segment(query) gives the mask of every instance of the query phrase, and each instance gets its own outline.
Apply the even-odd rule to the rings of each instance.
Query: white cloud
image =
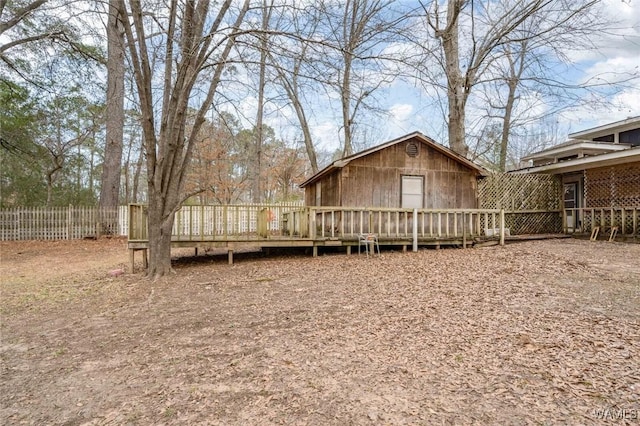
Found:
[[[332,151],[339,148],[341,144],[339,136],[340,130],[334,121],[327,120],[312,127],[312,136],[317,149],[322,150]]]
[[[640,3],[636,0],[604,0],[597,5],[599,18],[604,22],[610,22],[605,31],[601,31],[590,38],[596,48],[570,50],[566,53],[571,61],[575,63],[599,61],[618,56],[623,57],[636,58],[640,57]]]
[[[409,104],[393,104],[389,109],[392,119],[397,122],[401,122],[406,120],[410,118],[412,114],[413,110],[413,105]]]

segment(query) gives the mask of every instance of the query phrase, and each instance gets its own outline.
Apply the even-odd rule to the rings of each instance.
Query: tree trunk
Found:
[[[263,141],[263,126],[264,104],[264,96],[266,57],[264,49],[261,53],[261,58],[259,75],[258,102],[258,108],[256,124],[255,147],[255,154],[252,181],[252,203],[260,203],[262,200],[261,175],[262,168],[261,165]],[[263,48],[265,42],[263,39]]]
[[[499,154],[499,171],[504,172],[506,171],[506,162],[509,138],[511,127],[511,119],[516,95],[517,81],[511,79],[508,83],[509,90],[503,118],[503,122]]]
[[[260,35],[260,65],[259,76],[258,99],[258,108],[256,124],[256,144],[254,168],[254,173],[252,185],[252,202],[257,203],[262,202],[262,186],[261,184],[263,136],[264,96],[266,81],[266,62],[268,51],[268,38],[266,34],[268,29],[272,6],[267,5],[267,1],[264,0],[262,10],[262,32]]]
[[[279,71],[279,79],[289,99],[293,106],[303,133],[303,137],[306,151],[312,170],[313,174],[317,173],[318,169],[317,156],[305,111],[300,99],[300,95],[298,87],[299,67],[299,63],[294,67],[294,71],[290,81],[287,80],[283,72]]]
[[[136,163],[135,173],[134,174],[132,186],[132,190],[131,203],[138,203],[138,196],[140,180],[140,177],[142,169],[144,152],[144,143],[141,143],[138,159]]]
[[[171,236],[174,218],[172,210],[167,212],[168,203],[163,202],[162,194],[156,191],[150,192],[149,197],[148,219],[149,227],[148,235],[149,243],[149,268],[146,275],[150,278],[155,279],[167,275],[172,271],[171,264]],[[161,224],[158,226],[152,226],[152,224]]]
[[[306,121],[306,116],[304,119],[304,124],[302,127],[304,142],[308,158],[312,169],[312,173],[314,174],[318,172],[318,165],[316,152],[314,147],[310,130]],[[304,112],[302,112],[302,113],[304,117]]]
[[[344,137],[344,142],[343,157],[353,154],[351,124],[351,105],[350,101],[351,97],[350,75],[351,69],[351,55],[347,52],[345,52],[344,60],[345,58],[341,96]]]
[[[447,94],[449,110],[448,113],[448,125],[449,145],[452,150],[461,155],[466,157],[469,149],[465,141],[465,111],[466,101],[468,94],[460,71],[459,62],[459,17],[463,4],[462,0],[450,0],[448,5],[447,16],[447,26],[439,35],[442,41],[445,58],[445,62],[447,81]]]
[[[119,195],[121,172],[121,166],[123,145],[124,109],[124,34],[121,24],[117,1],[109,0],[109,13],[107,27],[108,56],[107,63],[107,82],[106,135],[105,154],[101,182],[100,205],[101,209],[112,209],[117,208],[119,201]],[[103,224],[104,228],[109,224]]]
[[[518,86],[522,78],[523,73],[525,69],[525,60],[528,52],[529,44],[529,40],[524,40],[519,43],[519,52],[515,53],[518,57],[514,58],[514,54],[508,45],[505,48],[505,56],[509,63],[509,75],[506,81],[508,88],[508,95],[504,113],[500,146],[499,153],[499,170],[503,172],[506,171],[506,160],[509,147],[509,139],[512,128],[512,119],[517,93]]]

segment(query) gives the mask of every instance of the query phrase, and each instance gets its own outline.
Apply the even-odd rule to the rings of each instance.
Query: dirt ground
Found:
[[[182,251],[174,261],[176,275],[153,284],[138,274],[110,276],[108,272],[128,266],[125,240],[0,243],[1,309],[0,424],[113,425],[130,424],[287,425],[578,424],[640,424],[640,245],[569,240],[549,240],[478,249],[421,250],[417,253],[383,251],[381,258],[330,253],[314,258],[303,253],[237,254],[231,267],[224,256],[184,257],[193,251]]]

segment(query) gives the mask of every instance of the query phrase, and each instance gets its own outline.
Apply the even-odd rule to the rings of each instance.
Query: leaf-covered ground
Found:
[[[123,424],[301,425],[438,424],[601,424],[603,416],[617,424],[638,424],[640,413],[640,245],[572,240],[550,240],[479,249],[422,250],[416,253],[383,251],[381,258],[329,253],[316,258],[301,254],[235,255],[236,264],[229,267],[225,256],[177,257],[175,275],[162,282],[150,283],[138,274],[111,276],[107,272],[127,266],[126,244],[120,240],[67,242],[1,243],[1,341],[0,424],[118,425]]]

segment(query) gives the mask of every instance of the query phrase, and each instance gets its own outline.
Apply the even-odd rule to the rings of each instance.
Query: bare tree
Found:
[[[547,10],[555,10],[558,3],[551,0],[513,0],[501,2],[499,5],[471,0],[448,0],[445,13],[440,8],[440,3],[435,1],[423,6],[427,25],[431,32],[430,36],[439,41],[439,48],[434,48],[430,42],[426,53],[436,60],[424,65],[437,63],[445,75],[448,106],[448,122],[449,144],[454,151],[466,156],[470,150],[465,138],[465,116],[467,103],[473,88],[482,83],[487,70],[500,55],[500,48],[507,43],[522,39],[522,34],[516,35],[517,29],[537,15]],[[545,36],[549,28],[534,28],[526,36],[526,40]],[[464,34],[464,45],[460,43],[460,34]],[[424,75],[433,75],[426,70]],[[464,59],[463,65],[460,58]]]
[[[395,2],[388,0],[347,0],[337,3],[329,1],[320,2],[319,6],[324,14],[325,36],[329,47],[320,58],[327,70],[328,78],[324,81],[334,86],[340,97],[343,137],[343,155],[347,156],[353,153],[353,134],[357,116],[361,109],[367,106],[367,102],[376,90],[392,81],[394,76],[384,74],[382,65],[384,61],[382,53],[387,44],[393,41],[396,33],[395,28],[404,21],[404,16],[391,8]]]
[[[174,215],[185,196],[182,192],[187,170],[200,129],[213,102],[235,39],[249,7],[249,1],[245,0],[239,10],[233,10],[231,0],[225,0],[212,12],[210,0],[171,0],[166,8],[156,3],[146,4],[138,0],[119,0],[119,8],[128,19],[123,23],[142,114],[142,129],[147,158],[149,251],[149,264],[148,275],[153,278],[161,277],[171,272],[171,235]],[[152,68],[154,57],[164,60],[162,70]],[[192,108],[195,112],[192,125],[187,128],[188,111]],[[196,84],[207,80],[202,91],[196,89]],[[159,82],[161,90],[155,88]],[[156,102],[160,108],[156,112]]]
[[[259,52],[260,56],[259,65],[258,104],[256,122],[256,133],[254,166],[252,172],[252,201],[259,204],[262,200],[261,178],[263,147],[263,123],[264,113],[267,59],[268,49],[268,32],[270,20],[274,4],[274,0],[263,0],[261,10],[262,19],[261,20],[261,30],[258,35],[259,39]]]
[[[601,105],[631,79],[638,78],[638,72],[631,74],[613,70],[594,79],[578,82],[570,81],[558,70],[560,66],[568,68],[571,61],[567,54],[580,49],[598,49],[593,37],[607,31],[611,26],[596,0],[558,1],[554,6],[539,10],[515,29],[504,44],[497,49],[498,58],[487,72],[484,80],[488,82],[488,90],[479,93],[488,107],[487,117],[499,119],[501,127],[497,168],[502,171],[507,170],[509,153],[519,128],[539,121],[546,116],[551,116],[568,107],[585,106],[594,106],[593,98],[603,99],[595,104]]]
[[[274,73],[273,81],[283,89],[287,99],[294,111],[301,131],[306,153],[313,173],[318,172],[318,161],[308,116],[308,107],[304,97],[317,90],[320,83],[316,70],[313,66],[312,50],[320,21],[320,10],[310,5],[304,8],[297,8],[293,7],[288,10],[289,14],[279,19],[275,25],[277,30],[285,33],[297,35],[279,42],[271,43],[267,51],[270,67]]]

